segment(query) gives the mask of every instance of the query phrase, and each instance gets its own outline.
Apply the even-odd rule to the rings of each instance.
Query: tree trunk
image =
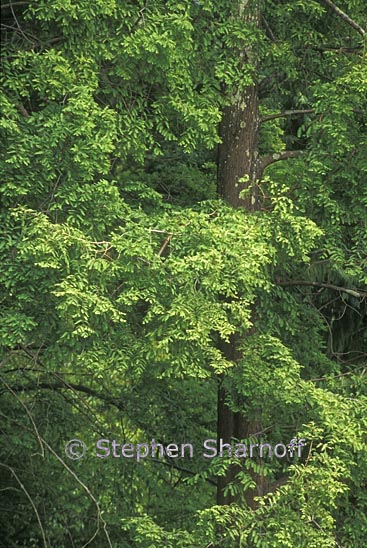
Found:
[[[233,96],[233,104],[224,109],[220,129],[220,135],[222,142],[218,149],[217,171],[218,193],[233,207],[244,207],[249,210],[255,210],[258,206],[258,199],[256,193],[256,183],[259,177],[260,163],[258,148],[259,117],[257,85],[256,83]],[[252,187],[251,193],[244,198],[240,198],[240,192],[250,186]]]
[[[257,189],[257,183],[261,173],[261,165],[258,146],[260,121],[259,117],[257,84],[254,80],[253,84],[233,93],[231,99],[231,104],[224,109],[220,129],[221,143],[218,150],[217,163],[217,172],[218,192],[222,198],[235,208],[243,207],[250,211],[256,211],[259,207],[259,201]],[[218,392],[217,421],[217,437],[225,443],[230,443],[232,438],[243,439],[261,430],[261,425],[259,419],[250,420],[239,413],[232,412],[225,402],[226,398],[226,393],[220,381]],[[226,488],[239,471],[238,467],[233,466],[228,469],[226,476],[218,478],[217,499],[217,504],[221,505],[233,502],[236,498],[228,494],[223,494]],[[238,337],[234,336],[229,344],[221,344],[221,349],[227,359],[235,363],[242,358],[238,350]],[[264,478],[253,474],[257,486],[255,490],[246,492],[246,500],[249,506],[254,507],[254,496],[265,494],[266,490]],[[259,13],[244,15],[245,21],[259,22]],[[241,52],[244,62],[249,62],[250,52]],[[240,196],[241,191],[249,189],[245,196]],[[242,6],[241,13],[246,6]]]

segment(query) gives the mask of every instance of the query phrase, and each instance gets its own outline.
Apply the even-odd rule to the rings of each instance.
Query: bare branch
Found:
[[[170,242],[172,238],[172,234],[170,234],[164,241],[158,253],[158,256],[162,256],[163,253]]]
[[[90,396],[98,399],[121,410],[123,409],[123,405],[121,401],[116,398],[109,397],[84,385],[71,383],[62,380],[59,382],[42,382],[32,385],[19,385],[10,387],[12,392],[31,391],[40,389],[53,390],[62,390],[66,389],[84,393]]]
[[[85,548],[91,544],[97,536],[102,527],[102,529],[106,537],[109,548],[112,548],[112,545],[107,528],[107,524],[102,514],[100,503],[96,497],[92,493],[88,487],[66,463],[54,450],[43,437],[39,436],[41,442],[54,456],[77,482],[83,489],[95,505],[97,512],[97,520],[96,529],[92,536],[81,548]],[[48,548],[45,536],[44,537],[42,525],[39,519],[38,513],[32,500],[12,468],[2,462],[0,465],[10,470],[30,501],[36,513],[39,524],[42,530],[43,539],[45,548]],[[21,425],[29,431],[31,430],[28,426]],[[18,400],[18,398],[12,389],[13,394]],[[26,414],[30,415],[30,411],[28,409]],[[22,406],[26,408],[26,406],[23,402]],[[20,424],[18,422],[13,420],[16,424]]]
[[[294,158],[299,156],[305,152],[303,150],[299,150],[291,151],[288,150],[277,153],[273,153],[264,157],[260,160],[260,174],[270,165],[276,162],[289,159],[290,158]]]
[[[11,2],[7,4],[2,4],[1,6],[1,10],[10,9],[8,8],[12,9],[14,7],[20,6],[24,6],[29,4],[29,1],[21,1],[17,2]]]
[[[46,540],[46,537],[45,532],[43,528],[41,519],[36,506],[32,498],[13,468],[4,463],[0,462],[0,466],[1,466],[6,469],[9,470],[30,502],[33,509],[36,515],[37,520],[41,531],[43,542],[45,548],[48,548],[48,544]]]
[[[31,422],[40,445],[41,451],[40,455],[44,458],[44,448],[42,443],[42,439],[40,435],[32,415],[29,411],[27,406],[20,399],[17,395],[13,388],[1,377],[0,378],[0,379],[5,386],[8,391],[13,395],[25,410],[27,415]]]
[[[168,467],[173,468],[179,471],[193,476],[197,475],[197,472],[195,472],[189,469],[184,467],[178,466],[173,462],[164,460],[161,460],[157,458],[152,457],[152,461],[163,465]],[[215,486],[217,486],[217,482],[214,480],[210,478],[205,478],[207,482]]]
[[[276,42],[277,40],[269,24],[265,18],[266,17],[262,16],[262,19],[264,23],[265,28],[267,31],[270,37],[273,42]]]
[[[315,113],[315,109],[297,109],[293,110],[289,110],[269,115],[265,116],[260,119],[260,123],[283,117],[286,117],[296,115],[308,114]],[[363,114],[366,112],[360,109],[352,108],[351,111],[356,114]],[[317,113],[321,115],[325,113]]]
[[[53,449],[46,441],[47,440],[43,439],[43,443],[54,456],[74,478],[84,490],[95,505],[97,512],[97,526],[96,530],[93,535],[82,547],[83,548],[91,544],[98,534],[101,527],[100,523],[102,523],[102,528],[106,536],[109,548],[112,548],[112,546],[109,535],[107,529],[107,525],[102,515],[100,504],[96,497],[94,496],[85,483],[83,483],[77,475],[65,462]]]
[[[319,282],[315,281],[299,280],[293,280],[285,281],[279,280],[275,283],[280,286],[310,286],[328,289],[348,294],[356,298],[363,299],[367,297],[367,292],[356,290],[334,285],[334,284]]]
[[[354,54],[359,54],[363,51],[363,46],[356,46],[352,47],[344,46],[313,46],[312,49],[322,52],[326,51],[330,51],[339,53]]]
[[[261,118],[260,123],[261,123],[278,118],[304,114],[314,113],[316,109],[298,109],[296,110],[288,110],[270,115],[265,116]]]
[[[344,12],[339,8],[330,0],[323,0],[334,12],[334,13],[342,19],[359,33],[362,37],[366,37],[366,30],[362,28],[359,24],[352,19]]]

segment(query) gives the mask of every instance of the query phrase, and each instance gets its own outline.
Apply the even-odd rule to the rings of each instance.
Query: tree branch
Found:
[[[288,110],[281,112],[265,116],[260,119],[260,123],[283,117],[286,117],[296,115],[308,114],[315,113],[315,109],[297,109],[293,110]],[[352,112],[356,114],[364,114],[364,111],[360,109],[352,108]],[[320,115],[324,113],[319,113]]]
[[[121,403],[116,399],[107,397],[100,393],[90,388],[83,385],[79,385],[62,381],[50,383],[46,382],[39,383],[36,385],[20,385],[11,387],[11,392],[15,394],[22,391],[31,391],[41,389],[57,390],[64,389],[69,389],[85,393],[90,396],[95,397],[120,409],[124,409]],[[153,461],[190,475],[196,475],[197,473],[185,467],[177,466],[174,462],[168,461],[163,461],[156,458],[152,458]],[[205,478],[207,482],[208,482],[215,486],[218,485],[216,481],[210,478]]]
[[[162,256],[162,255],[167,247],[171,240],[173,235],[171,234],[169,234],[167,238],[164,241],[158,253],[158,256]]]
[[[262,19],[264,23],[265,28],[267,31],[270,37],[273,42],[276,42],[277,40],[270,26],[264,16],[262,16]]]
[[[2,4],[1,6],[1,10],[10,9],[8,8],[12,9],[14,7],[20,6],[24,6],[29,4],[29,1],[20,1],[16,2],[11,2],[7,4]]]
[[[13,468],[4,463],[0,462],[0,466],[1,466],[8,470],[13,476],[28,499],[35,513],[41,532],[43,543],[45,548],[48,548],[48,544],[46,539],[46,535],[43,527],[41,519],[36,506],[31,496]]]
[[[261,118],[260,123],[275,119],[282,117],[305,114],[314,113],[316,109],[298,109],[296,110],[288,110],[270,115],[265,116]]]
[[[270,165],[274,163],[279,161],[297,157],[304,153],[304,150],[299,150],[291,151],[287,150],[278,153],[274,153],[266,156],[260,159],[260,173],[262,174],[265,169]]]
[[[328,289],[345,293],[357,298],[363,299],[367,297],[367,292],[354,290],[347,288],[328,283],[319,282],[315,281],[299,280],[291,280],[287,281],[279,280],[275,283],[280,286],[310,286]]]
[[[362,37],[366,37],[366,30],[362,28],[359,24],[352,19],[344,12],[339,8],[330,0],[323,0],[334,12],[334,13],[342,19],[359,33]]]
[[[26,118],[30,118],[30,114],[29,113],[24,106],[20,103],[17,106],[17,110]]]
[[[179,466],[172,462],[171,461],[161,460],[157,458],[152,457],[151,460],[156,463],[164,465],[168,467],[173,468],[179,471],[193,476],[197,475],[197,472],[195,472],[187,468]],[[215,486],[217,486],[217,482],[214,480],[210,478],[205,478],[206,481],[211,484]]]
[[[360,54],[363,49],[363,46],[356,46],[352,47],[344,46],[313,46],[312,49],[322,52],[326,51],[330,51],[339,53],[356,54]]]
[[[121,410],[123,409],[123,403],[116,398],[109,397],[84,385],[79,384],[69,383],[65,381],[61,381],[59,382],[41,382],[35,385],[18,385],[14,387],[11,387],[14,392],[27,391],[31,391],[40,389],[53,390],[60,390],[67,389],[85,393],[89,396],[94,397],[104,402],[114,406]]]

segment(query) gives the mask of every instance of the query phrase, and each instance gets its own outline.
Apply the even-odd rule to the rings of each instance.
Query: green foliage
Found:
[[[0,470],[1,542],[10,548],[47,546],[143,547],[300,547],[365,546],[367,535],[366,461],[367,391],[365,376],[367,333],[366,310],[367,256],[366,131],[367,93],[365,39],[318,1],[255,2],[261,11],[261,28],[239,17],[236,3],[226,1],[168,2],[33,0],[3,6],[2,130],[0,272],[0,361],[1,427]],[[255,212],[232,209],[216,196],[215,150],[222,110],[235,91],[257,82],[261,116],[284,115],[262,123],[259,147],[261,155],[301,149],[300,157],[270,165],[258,186],[263,208]],[[227,389],[227,402],[232,410],[260,419],[263,442],[288,444],[295,436],[308,442],[301,457],[266,460],[202,459],[200,450],[203,440],[216,437],[216,403],[218,382]],[[192,459],[157,458],[138,463],[127,459],[98,459],[93,453],[99,437],[140,444],[152,439],[168,443],[191,442],[197,450]],[[238,505],[214,506],[215,480],[235,462],[238,476],[226,488],[238,497]],[[246,505],[246,495],[259,473],[279,488],[258,499],[255,509]],[[66,440],[79,437],[86,443],[87,455],[82,461],[67,460],[63,450]],[[339,4],[361,26],[365,22],[365,2],[348,0]],[[236,336],[242,340],[242,358],[231,361],[222,350]],[[295,110],[309,110],[302,114],[283,114]]]

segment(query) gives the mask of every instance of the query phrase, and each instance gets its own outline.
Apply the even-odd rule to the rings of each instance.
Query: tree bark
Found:
[[[230,103],[224,110],[219,130],[221,139],[217,159],[217,173],[218,193],[227,202],[235,208],[242,207],[249,211],[259,210],[259,198],[257,190],[257,183],[261,175],[261,162],[259,156],[259,133],[260,121],[258,103],[258,89],[257,82],[253,81],[251,85],[234,91],[230,99]],[[234,439],[244,439],[262,429],[258,418],[251,420],[240,413],[233,412],[226,403],[226,392],[220,380],[218,391],[217,420],[217,437],[225,443],[230,443]],[[229,483],[233,481],[240,470],[235,466],[231,466],[224,477],[218,477],[217,498],[217,504],[221,505],[233,503],[237,498],[224,491]],[[227,358],[235,364],[241,359],[238,336],[233,336],[230,343],[220,343],[220,349]],[[249,491],[245,494],[246,502],[250,507],[254,507],[254,496],[264,494],[264,478],[253,474],[257,486],[255,490]],[[239,16],[243,18],[245,23],[250,21],[259,24],[260,16],[258,10],[242,15],[248,2],[244,2],[239,8]],[[252,52],[238,52],[245,62],[255,63]],[[247,188],[248,192],[241,195]]]
[[[232,98],[232,104],[224,109],[220,129],[221,144],[218,151],[217,173],[218,189],[219,194],[233,207],[244,207],[249,210],[257,210],[258,200],[255,184],[259,177],[260,165],[258,147],[258,136],[260,122],[258,108],[258,96],[257,83],[245,88],[242,92],[238,91]],[[253,187],[251,193],[244,198],[240,196],[241,191],[246,190],[249,186]]]

